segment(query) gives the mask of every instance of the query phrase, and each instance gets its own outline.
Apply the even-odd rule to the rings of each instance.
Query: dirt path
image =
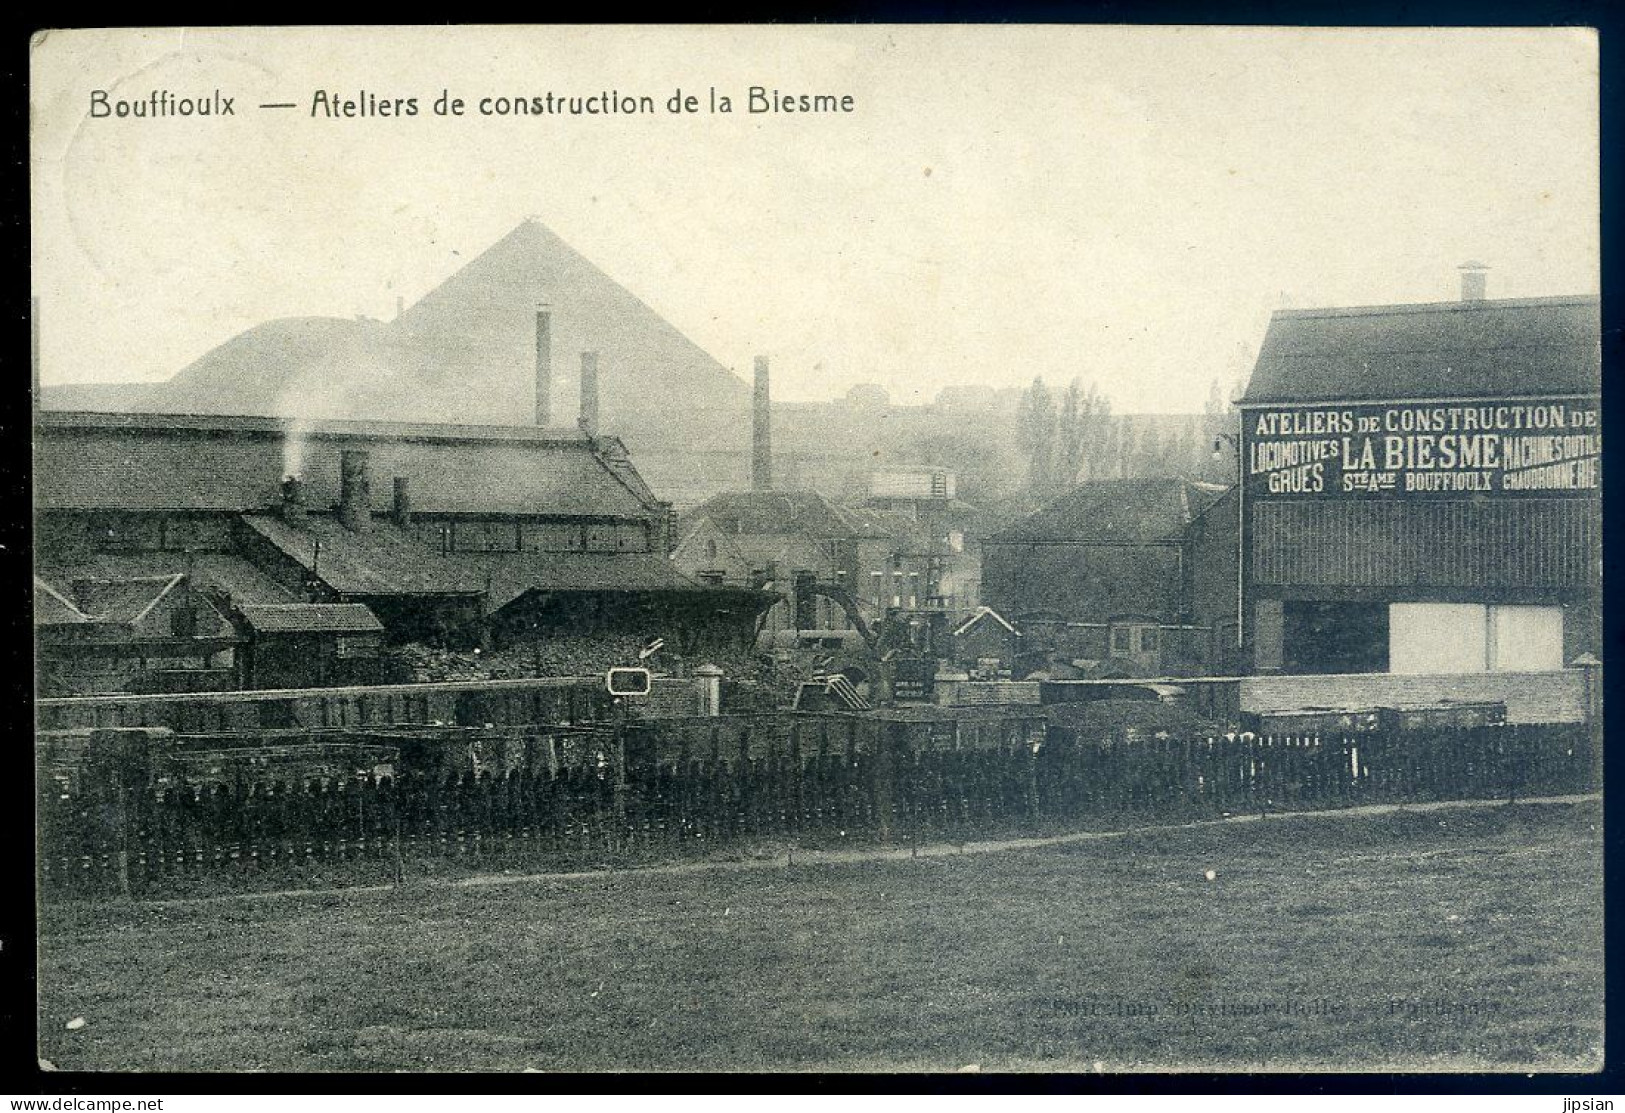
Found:
[[[459,887],[478,887],[544,881],[591,879],[612,873],[683,874],[730,869],[763,869],[824,864],[868,863],[1014,851],[1122,838],[1130,835],[1299,818],[1348,819],[1382,816],[1398,812],[1421,813],[1458,809],[1506,807],[1507,800],[1465,800],[1404,804],[1365,805],[1347,809],[1243,814],[1225,818],[1104,831],[1081,832],[1062,835],[951,843],[933,843],[915,847],[831,851],[796,849],[775,857],[733,861],[710,861],[643,867],[627,870],[600,870],[545,874],[481,875],[444,882]],[[1600,794],[1521,798],[1517,805],[1569,805],[1601,799]]]
[[[1506,807],[1509,801],[1483,799],[1402,804],[1378,804],[1331,810],[1241,814],[1219,819],[1057,835],[879,849],[825,850],[788,848],[781,854],[741,860],[711,860],[636,867],[544,873],[490,874],[452,879],[414,879],[407,886],[474,888],[600,879],[617,875],[664,876],[723,871],[782,869],[791,866],[835,865],[947,857],[1015,851],[1123,838],[1130,835],[1292,819],[1348,820],[1375,817],[1402,812],[1415,813]],[[239,901],[341,896],[386,892],[398,887],[386,884],[324,889],[296,889],[140,902],[145,906],[158,907]],[[1520,798],[1518,806],[1569,805],[1602,799],[1599,794]]]

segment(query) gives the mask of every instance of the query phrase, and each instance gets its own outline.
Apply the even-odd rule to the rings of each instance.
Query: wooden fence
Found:
[[[527,760],[474,774],[454,761],[405,769],[398,774],[264,781],[191,781],[156,775],[151,742],[142,731],[97,731],[79,777],[40,769],[38,878],[45,894],[156,896],[212,888],[350,883],[456,870],[591,868],[752,849],[934,841],[1092,827],[1099,829],[1264,811],[1594,791],[1600,779],[1589,732],[1573,727],[1514,727],[1333,737],[1220,737],[1122,742],[1083,739],[1033,718],[909,722],[877,717],[780,715],[639,724],[530,740]]]
[[[209,733],[287,729],[309,730],[356,729],[397,725],[525,725],[585,722],[610,719],[612,701],[599,678],[535,678],[503,681],[471,681],[330,688],[251,690],[200,694],[112,695],[39,699],[36,703],[38,730],[59,730],[104,727],[163,727],[181,733]]]

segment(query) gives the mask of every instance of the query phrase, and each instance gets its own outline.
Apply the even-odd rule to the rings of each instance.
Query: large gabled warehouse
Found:
[[[1600,327],[1596,297],[1485,300],[1472,266],[1458,302],[1276,312],[1241,407],[1244,553],[1242,613],[1254,672],[1433,677],[1432,695],[1495,695],[1497,674],[1513,692],[1532,674],[1555,674],[1582,655],[1601,653]]]

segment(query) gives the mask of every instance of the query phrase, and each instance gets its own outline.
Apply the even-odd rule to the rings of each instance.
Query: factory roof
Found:
[[[1178,478],[1134,478],[1090,481],[1079,485],[1070,493],[989,538],[988,544],[1013,543],[1155,543],[1181,540],[1192,521],[1225,492],[1225,487]]]
[[[359,598],[393,596],[486,596],[489,608],[497,609],[532,591],[587,592],[714,591],[683,576],[659,554],[648,552],[441,552],[394,525],[379,521],[368,531],[356,533],[327,515],[311,514],[297,524],[271,515],[247,515],[243,520],[255,533],[340,595]]]
[[[53,556],[48,566],[42,566],[41,575],[57,585],[90,580],[113,581],[160,577],[166,578],[183,573],[189,575],[193,584],[203,590],[214,589],[229,596],[233,604],[296,602],[299,598],[296,593],[240,556],[213,552],[188,554],[169,551],[131,551],[86,553]]]
[[[42,425],[62,428],[131,431],[181,431],[267,435],[281,438],[296,432],[313,439],[344,438],[415,440],[435,442],[511,442],[586,445],[589,439],[580,429],[488,424],[459,424],[341,419],[320,419],[276,416],[45,410],[38,415]]]
[[[1324,309],[1277,311],[1270,322],[1242,405],[1327,402],[1519,397],[1598,393],[1600,389],[1600,306],[1596,297],[1550,297]]]
[[[683,575],[660,554],[645,552],[523,554],[482,553],[462,554],[476,573],[489,577],[491,607],[500,608],[530,592],[631,593],[671,592],[723,594],[736,591],[699,583]]]
[[[527,427],[441,425],[350,421],[296,422],[281,418],[43,411],[36,425],[35,498],[41,509],[157,511],[249,511],[271,509],[280,503],[282,478],[293,473],[302,478],[307,504],[318,509],[338,501],[340,453],[349,448],[367,450],[372,507],[382,512],[392,506],[394,477],[407,478],[413,507],[421,513],[649,517],[660,509],[617,440]]]
[[[364,532],[351,531],[330,516],[313,514],[297,524],[272,515],[245,515],[242,521],[279,552],[343,596],[413,596],[480,595],[484,588],[483,582],[476,582],[462,561],[444,557],[395,526],[381,523]]]
[[[42,627],[91,627],[95,636],[126,638],[147,635],[168,636],[169,626],[147,621],[164,617],[169,613],[158,606],[189,581],[184,573],[163,573],[155,575],[93,575],[76,574],[68,567],[44,569],[35,579],[35,625]],[[228,622],[205,598],[193,610],[196,636],[219,636],[231,634]]]

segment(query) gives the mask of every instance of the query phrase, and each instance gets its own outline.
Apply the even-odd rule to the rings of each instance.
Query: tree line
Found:
[[[1188,421],[1173,429],[1152,421],[1132,421],[1112,413],[1111,400],[1090,383],[1074,378],[1057,399],[1042,377],[1037,377],[1022,393],[1016,416],[1016,439],[1026,469],[1022,495],[1031,503],[1043,503],[1063,494],[1079,482],[1095,479],[1176,475],[1214,482],[1232,482],[1235,474],[1234,446],[1215,436],[1233,415],[1243,384],[1238,381],[1228,392],[1218,379],[1213,380],[1203,414],[1205,421]]]

